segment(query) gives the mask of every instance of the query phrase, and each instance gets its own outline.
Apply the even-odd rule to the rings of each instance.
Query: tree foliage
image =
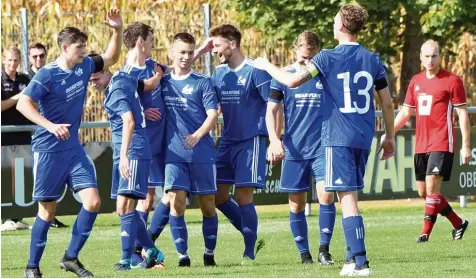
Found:
[[[380,54],[385,58],[392,56],[402,49],[404,42],[402,35],[405,29],[405,17],[410,14],[417,15],[421,26],[421,34],[423,38],[431,37],[437,39],[443,45],[451,45],[466,31],[474,32],[476,24],[476,1],[452,0],[398,0],[394,1],[378,0],[360,0],[356,1],[336,0],[323,1],[315,0],[225,0],[225,5],[234,8],[238,13],[238,20],[245,26],[253,26],[262,31],[266,39],[270,42],[284,40],[291,43],[298,34],[307,29],[315,31],[322,37],[325,47],[332,47],[337,43],[332,39],[333,19],[341,6],[350,3],[355,3],[367,8],[369,15],[369,19],[366,25],[366,29],[360,34],[360,39],[365,46]]]

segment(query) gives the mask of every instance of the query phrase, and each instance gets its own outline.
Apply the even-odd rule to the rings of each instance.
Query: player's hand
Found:
[[[121,155],[120,158],[119,168],[121,177],[126,180],[128,180],[131,175],[131,172],[129,166],[129,160],[127,156],[125,155]]]
[[[122,16],[121,15],[120,10],[115,8],[111,8],[107,13],[107,20],[105,21],[103,21],[103,23],[114,29],[119,30],[122,28],[123,24]]]
[[[471,152],[469,147],[463,147],[460,152],[460,154],[463,164],[467,164],[470,162],[472,155],[471,157]]]
[[[210,38],[207,38],[204,42],[199,48],[199,50],[201,53],[205,53],[210,52],[212,51],[214,47],[213,44],[213,40],[210,36]]]
[[[146,120],[155,121],[159,121],[161,118],[161,114],[159,109],[157,108],[149,108],[144,111],[144,113]]]
[[[201,137],[198,132],[195,132],[194,134],[188,135],[184,137],[184,142],[183,147],[188,150],[194,149],[192,148],[198,143],[201,138]]]
[[[70,124],[54,124],[52,123],[47,129],[49,132],[55,135],[57,139],[67,140],[70,136],[69,130]]]
[[[284,158],[284,147],[281,141],[279,140],[275,141],[271,141],[268,150],[268,159],[272,167],[274,167],[277,163],[278,162]]]
[[[163,72],[163,71],[159,64],[155,64],[157,65],[154,65],[154,72],[155,72],[154,76],[148,79],[144,80],[144,91],[147,92],[151,92],[155,90],[159,85],[164,73]]]
[[[261,57],[254,60],[254,64],[253,64],[255,68],[257,68],[261,70],[266,70],[268,66],[270,63],[268,59],[264,57]]]
[[[387,138],[385,134],[381,137],[381,141],[380,146],[377,152],[378,153],[380,153],[383,149],[383,153],[382,156],[380,160],[385,160],[394,156],[395,154],[395,139],[393,138]]]

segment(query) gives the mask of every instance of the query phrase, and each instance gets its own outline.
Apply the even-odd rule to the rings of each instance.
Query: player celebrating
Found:
[[[210,30],[214,46],[213,53],[217,55],[221,64],[215,70],[212,75],[212,80],[218,94],[224,120],[224,129],[217,152],[217,174],[218,192],[216,198],[216,205],[232,223],[244,236],[245,247],[242,264],[252,263],[255,258],[255,246],[257,238],[258,219],[253,199],[254,188],[263,188],[265,184],[266,169],[266,138],[267,134],[265,121],[266,105],[269,96],[271,77],[265,72],[255,68],[252,60],[242,55],[240,48],[241,34],[238,29],[231,25],[221,25]],[[235,195],[237,203],[229,197],[232,184],[235,184]],[[260,242],[257,246],[257,253],[264,243]]]
[[[455,240],[462,239],[469,222],[460,218],[454,211],[440,191],[442,181],[449,181],[450,179],[456,145],[454,140],[455,134],[453,123],[453,107],[455,107],[459,118],[462,136],[461,158],[464,164],[468,163],[471,157],[469,140],[470,136],[469,120],[466,105],[466,96],[463,84],[459,77],[445,70],[440,68],[440,49],[438,43],[432,40],[428,40],[421,47],[420,59],[426,70],[414,76],[410,82],[402,109],[395,118],[395,131],[401,130],[416,108],[416,141],[414,161],[416,177],[419,195],[425,200],[425,213],[423,229],[421,235],[417,238],[417,242],[427,242],[437,218],[438,213],[446,217],[453,224],[452,236]]]
[[[212,138],[208,132],[216,125],[218,114],[218,100],[210,79],[192,70],[191,65],[193,61],[195,42],[194,37],[188,33],[179,33],[174,36],[172,50],[173,70],[162,78],[161,84],[168,115],[166,136],[167,142],[165,176],[165,189],[171,203],[171,208],[169,220],[172,235],[179,257],[179,267],[190,266],[190,258],[188,254],[188,233],[184,218],[187,195],[192,194],[198,195],[201,210],[203,215],[202,228],[205,244],[204,265],[215,265],[214,254],[217,238],[218,220],[215,208],[216,180],[215,153],[215,146]]]
[[[368,15],[363,8],[353,5],[346,5],[340,9],[334,19],[334,37],[339,41],[339,45],[331,50],[323,50],[313,57],[307,68],[296,73],[290,73],[282,72],[263,57],[255,62],[256,67],[265,69],[278,81],[290,87],[296,87],[318,75],[322,83],[325,92],[323,105],[324,115],[322,130],[322,144],[325,148],[326,161],[325,190],[337,192],[342,208],[343,218],[342,222],[348,249],[346,262],[340,274],[344,276],[366,276],[372,273],[366,256],[364,223],[357,204],[357,191],[364,188],[364,174],[370,148],[375,130],[375,110],[373,100],[374,86],[379,95],[384,114],[386,138],[379,147],[384,149],[383,160],[394,155],[395,148],[393,114],[393,107],[385,76],[385,71],[378,56],[356,43],[356,35],[363,27]]]
[[[61,268],[74,273],[81,277],[89,277],[93,274],[84,268],[78,257],[80,251],[84,245],[90,234],[100,206],[94,165],[83,149],[79,141],[78,132],[81,120],[88,81],[92,73],[100,71],[105,67],[113,65],[119,59],[122,40],[120,33],[122,29],[122,18],[118,9],[111,9],[107,14],[108,19],[105,23],[113,29],[112,38],[104,55],[95,58],[85,57],[87,35],[75,27],[67,27],[60,32],[57,39],[61,54],[57,60],[40,69],[28,86],[18,102],[17,109],[30,120],[39,125],[32,139],[34,185],[33,200],[38,201],[39,209],[31,232],[30,257],[24,275],[29,278],[40,278],[42,274],[39,267],[39,263],[46,245],[48,229],[55,216],[56,206],[56,201],[61,195],[64,185],[68,184],[81,198],[83,205],[73,226],[71,242],[60,264]],[[38,103],[39,111],[34,106]]]
[[[122,257],[116,268],[119,271],[130,270],[132,253],[136,236],[142,247],[146,250],[145,259],[141,266],[143,268],[149,268],[163,261],[164,256],[155,246],[147,231],[144,221],[135,209],[135,200],[140,199],[145,199],[147,192],[147,183],[151,153],[149,142],[147,136],[145,118],[137,91],[138,79],[129,73],[146,68],[145,63],[146,57],[150,56],[153,36],[151,27],[139,22],[135,22],[128,25],[123,34],[124,42],[128,50],[127,63],[120,72],[114,76],[106,92],[105,106],[110,119],[114,147],[111,197],[117,200],[117,211],[120,216],[121,224]]]
[[[336,210],[333,198],[334,193],[324,191],[324,149],[321,145],[321,138],[322,114],[321,103],[323,92],[323,86],[317,76],[313,80],[295,88],[288,87],[273,80],[271,84],[271,91],[268,103],[266,119],[270,141],[270,146],[268,150],[268,158],[273,165],[284,156],[283,168],[281,178],[281,191],[289,194],[290,216],[290,227],[297,247],[301,255],[302,263],[307,264],[313,263],[309,248],[307,222],[304,211],[307,197],[307,193],[310,189],[310,175],[312,174],[317,185],[320,207],[319,221],[320,231],[320,236],[319,262],[326,265],[333,264],[332,258],[329,252],[329,246],[334,227]],[[284,70],[291,73],[299,72],[301,67],[305,67],[311,58],[317,54],[320,49],[320,40],[316,33],[305,31],[299,35],[294,44],[297,61]],[[284,103],[285,126],[284,147],[275,130],[277,115],[281,102]]]

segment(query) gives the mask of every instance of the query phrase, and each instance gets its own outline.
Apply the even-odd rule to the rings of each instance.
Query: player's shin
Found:
[[[296,246],[301,254],[309,251],[308,234],[308,230],[307,221],[305,216],[304,211],[299,212],[294,214],[291,210],[289,216],[290,226]]]
[[[135,211],[130,212],[120,216],[121,226],[121,234],[122,260],[128,261],[130,262],[132,255],[134,243],[137,233],[137,220]]]
[[[149,231],[153,241],[155,242],[155,241],[160,235],[163,230],[168,223],[169,221],[170,210],[170,206],[166,204],[165,204],[161,201],[156,207],[152,216],[151,221],[149,228]]]
[[[47,241],[47,234],[50,227],[52,221],[47,222],[42,219],[37,215],[31,231],[30,254],[28,262],[28,267],[33,268],[38,267],[45,248]]]
[[[320,204],[319,218],[320,240],[320,252],[329,252],[329,247],[332,237],[334,229],[336,213],[336,208],[334,203],[328,204],[324,204],[322,201]]]
[[[343,219],[343,226],[347,245],[350,247],[352,253],[355,258],[357,268],[358,267],[362,267],[367,261],[365,242],[365,231],[362,216],[358,215],[356,216],[350,216]]]
[[[241,221],[243,237],[244,237],[245,247],[244,256],[248,256],[251,260],[255,258],[255,254],[254,249],[257,238],[258,218],[254,203],[252,202],[245,205],[240,205],[241,213]]]
[[[79,213],[73,226],[72,237],[66,253],[69,258],[78,258],[78,254],[88,239],[92,230],[95,221],[98,214],[98,212],[91,212],[82,207]]]

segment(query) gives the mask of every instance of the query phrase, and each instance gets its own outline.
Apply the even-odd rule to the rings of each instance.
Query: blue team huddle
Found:
[[[365,243],[364,223],[357,206],[357,191],[363,189],[365,168],[375,130],[374,89],[378,95],[384,111],[386,139],[382,143],[383,159],[393,156],[395,148],[393,124],[393,109],[385,78],[385,71],[379,57],[356,42],[356,35],[363,27],[366,17],[366,10],[350,5],[342,7],[334,19],[334,35],[339,44],[335,49],[321,50],[319,37],[311,31],[302,32],[294,45],[298,61],[283,70],[279,69],[264,58],[253,60],[243,55],[240,49],[241,33],[232,25],[217,26],[210,30],[211,39],[197,49],[193,35],[179,32],[173,39],[171,50],[172,65],[160,65],[151,58],[153,45],[153,29],[144,23],[134,22],[123,29],[120,12],[114,8],[109,11],[107,24],[114,31],[106,53],[87,57],[85,47],[88,35],[70,26],[59,33],[58,42],[61,52],[60,57],[40,70],[26,89],[17,106],[18,110],[39,126],[32,140],[34,175],[34,200],[39,201],[39,211],[32,230],[29,260],[24,274],[28,278],[41,278],[40,261],[46,244],[48,230],[65,183],[81,196],[83,206],[74,225],[70,244],[60,264],[61,268],[83,277],[92,277],[93,273],[85,268],[78,257],[91,232],[100,206],[94,165],[80,144],[78,135],[88,83],[93,75],[99,75],[117,62],[123,42],[127,49],[126,63],[112,78],[105,92],[105,108],[109,118],[112,133],[113,159],[111,198],[116,200],[120,220],[121,256],[115,270],[162,268],[165,256],[155,242],[168,222],[178,255],[178,265],[185,267],[192,264],[188,251],[188,234],[184,214],[188,195],[197,195],[203,216],[202,225],[204,244],[204,266],[216,266],[214,252],[217,247],[218,225],[217,208],[243,236],[244,246],[242,265],[251,265],[266,242],[258,237],[258,217],[253,200],[253,191],[265,186],[267,157],[273,165],[283,159],[281,190],[289,195],[291,231],[303,264],[313,264],[308,242],[307,221],[304,215],[305,195],[312,187],[310,177],[316,184],[321,202],[319,222],[320,232],[319,264],[334,264],[330,249],[336,214],[334,195],[338,196],[343,212],[343,227],[347,248],[346,262],[340,272],[341,276],[367,276],[371,274]],[[220,62],[210,78],[192,69],[193,61],[210,50]],[[217,149],[210,133],[221,111],[225,127]],[[165,194],[155,209],[147,227],[156,185],[164,187]],[[277,113],[281,104],[284,108],[285,128],[282,142],[277,123]],[[266,145],[267,136],[271,142],[268,152]],[[234,197],[229,196],[234,186]]]

